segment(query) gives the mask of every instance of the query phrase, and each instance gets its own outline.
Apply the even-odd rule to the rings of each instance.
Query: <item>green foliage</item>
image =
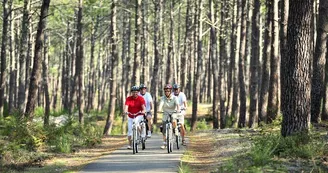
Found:
[[[181,162],[178,170],[178,173],[192,173],[191,168],[186,164],[182,163]]]
[[[312,160],[314,165],[312,166],[316,167],[315,158],[319,158],[322,156],[327,155],[328,151],[327,146],[320,135],[315,133],[301,133],[286,137],[282,137],[279,131],[272,131],[266,134],[266,132],[258,136],[251,137],[252,145],[250,149],[246,152],[238,156],[234,157],[219,168],[219,172],[265,172],[270,170],[274,170],[277,172],[286,172],[287,167],[281,166],[282,164],[278,162],[276,158],[298,159],[299,158],[303,159]],[[319,170],[321,168],[315,168]]]
[[[211,128],[210,124],[209,126],[206,120],[205,119],[201,119],[201,120],[197,122],[197,126],[196,129],[199,130],[206,130],[211,129]]]
[[[81,146],[92,146],[97,144],[101,142],[102,132],[102,128],[93,123],[87,123],[83,125],[85,126],[81,126],[78,122],[71,119],[64,126],[60,127],[51,126],[47,128],[48,136],[48,145],[53,146],[51,149],[56,152],[60,152],[67,153],[71,152],[74,147]]]
[[[45,113],[44,108],[42,107],[36,107],[34,111],[34,116],[37,117],[43,117]]]

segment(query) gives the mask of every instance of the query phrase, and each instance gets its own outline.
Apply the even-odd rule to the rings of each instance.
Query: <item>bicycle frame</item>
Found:
[[[134,117],[132,125],[132,142],[133,154],[138,153],[138,144],[142,143],[142,148],[144,151],[145,147],[145,142],[146,138],[145,131],[145,124],[143,119],[141,122],[137,122],[137,118],[136,117],[142,112],[140,112],[133,114],[128,112],[128,114],[130,114]],[[141,128],[142,131],[138,130]]]

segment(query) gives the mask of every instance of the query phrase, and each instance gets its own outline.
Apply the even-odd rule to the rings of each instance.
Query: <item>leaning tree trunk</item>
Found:
[[[327,49],[326,44],[327,40],[328,24],[328,1],[326,0],[320,0],[319,7],[319,19],[317,27],[317,36],[313,62],[313,73],[312,77],[311,96],[311,121],[316,123],[319,122],[321,103],[322,99],[324,95],[324,83],[323,85],[324,78],[324,74],[326,59],[325,60]]]
[[[246,24],[247,10],[246,5],[247,7],[246,0],[242,0],[242,11],[241,33],[241,37],[239,55],[239,76],[240,100],[239,119],[238,123],[238,127],[241,128],[246,126],[246,93],[245,78],[244,74],[245,70],[245,64],[246,54],[245,56],[246,48]]]
[[[117,79],[117,75],[115,74],[117,70],[118,63],[118,56],[117,43],[118,41],[116,33],[117,33],[116,28],[116,8],[117,0],[114,0],[111,5],[111,14],[110,37],[111,57],[112,58],[111,65],[111,70],[110,74],[112,78],[110,82],[110,99],[109,103],[107,119],[106,118],[106,123],[103,135],[107,135],[111,134],[111,131],[113,126],[115,114],[116,97]]]
[[[282,69],[281,91],[282,89],[281,98],[281,105],[283,117],[281,132],[282,136],[288,136],[298,132],[307,132],[309,128],[309,122],[311,110],[311,97],[310,93],[311,89],[310,68],[310,61],[312,58],[313,44],[311,36],[311,30],[312,28],[311,21],[313,13],[313,0],[304,0],[302,1],[290,1],[289,6],[289,13],[287,33],[287,52],[283,54],[281,65]]]
[[[42,51],[44,39],[44,30],[46,26],[46,16],[48,15],[48,11],[50,2],[50,0],[43,0],[41,8],[41,12],[38,25],[35,42],[34,59],[33,67],[31,76],[30,81],[30,85],[28,94],[28,98],[26,107],[25,116],[29,118],[31,120],[33,117],[37,95],[37,91],[40,78],[41,70]]]

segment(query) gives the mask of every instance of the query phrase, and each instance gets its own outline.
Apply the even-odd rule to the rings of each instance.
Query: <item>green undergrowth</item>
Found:
[[[85,123],[81,126],[77,119],[77,117],[69,116],[63,112],[52,112],[56,116],[64,115],[69,118],[67,120],[63,125],[59,126],[55,124],[51,124],[48,126],[44,126],[42,121],[29,121],[16,115],[11,115],[6,117],[0,121],[0,172],[4,171],[4,169],[14,169],[18,170],[32,165],[35,163],[40,162],[58,153],[71,153],[75,152],[82,147],[91,147],[97,144],[101,143],[103,128],[102,126],[97,125],[97,121],[90,121],[93,116],[86,116]],[[40,116],[42,110],[37,108],[37,116]]]
[[[321,164],[320,159],[328,155],[328,150],[327,141],[325,141],[324,137],[317,132],[301,133],[286,137],[282,137],[279,130],[263,131],[257,135],[253,135],[248,137],[251,142],[251,146],[249,150],[240,155],[234,156],[219,168],[217,172],[284,172],[297,171],[295,172],[302,171],[324,172],[324,169]],[[301,168],[293,165],[303,165]],[[263,129],[272,129],[271,127]]]

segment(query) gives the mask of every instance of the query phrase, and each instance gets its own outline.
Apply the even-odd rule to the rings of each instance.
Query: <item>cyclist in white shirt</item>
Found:
[[[165,124],[168,117],[167,113],[170,112],[174,112],[181,109],[179,107],[179,102],[177,98],[172,92],[172,87],[170,84],[166,84],[164,88],[164,96],[162,96],[160,102],[158,111],[163,110],[162,126],[163,130],[162,129],[163,137],[163,144],[160,148],[165,149],[166,145],[165,128]],[[172,122],[173,127],[175,128],[176,124],[176,122]],[[177,116],[177,114],[173,114],[172,117],[173,118]]]
[[[153,103],[152,105],[153,100],[151,94],[145,90],[147,90],[147,89],[146,85],[142,84],[139,86],[140,90],[139,95],[143,97],[146,103],[146,117],[148,121],[148,130],[147,137],[151,137],[152,117],[151,110],[152,112]]]
[[[182,92],[180,90],[180,86],[178,84],[174,84],[173,87],[173,91],[175,96],[178,97],[179,105],[181,112],[182,117],[181,118],[179,121],[180,121],[181,125],[182,129],[181,127],[182,144],[182,145],[186,145],[184,137],[185,137],[185,133],[186,133],[184,126],[184,117],[186,114],[187,106],[187,102],[186,95]]]

